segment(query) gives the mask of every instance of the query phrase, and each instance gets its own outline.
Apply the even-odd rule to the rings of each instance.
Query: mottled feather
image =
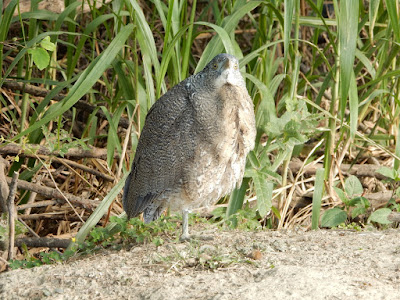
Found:
[[[145,223],[157,219],[168,206],[173,210],[185,210],[215,203],[219,198],[231,192],[236,186],[240,186],[244,172],[246,156],[253,147],[256,133],[253,104],[238,68],[237,58],[227,54],[219,54],[201,72],[188,78],[172,88],[154,104],[148,113],[139,141],[131,171],[125,185],[123,202],[124,208],[130,218],[144,212]]]

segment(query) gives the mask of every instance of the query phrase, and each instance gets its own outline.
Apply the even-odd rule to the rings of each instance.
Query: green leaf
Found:
[[[271,209],[271,210],[278,219],[280,220],[281,218],[280,214],[279,209],[275,208],[277,207],[272,206]]]
[[[396,179],[398,175],[396,171],[394,169],[384,166],[376,170],[376,172],[382,174],[384,176],[394,180]]]
[[[392,210],[388,208],[382,208],[373,212],[368,219],[368,221],[376,222],[382,224],[391,224],[392,222],[388,220],[388,217]]]
[[[363,192],[363,188],[359,180],[356,176],[352,175],[348,177],[345,182],[345,190],[347,194],[348,197],[352,198],[357,195],[358,196],[362,194]]]
[[[46,50],[51,51],[55,51],[56,49],[56,45],[50,41],[50,36],[47,36],[41,41],[40,46]]]
[[[354,218],[358,216],[366,213],[366,208],[362,205],[357,205],[352,211],[351,213],[351,217]]]
[[[340,199],[343,203],[347,205],[347,204],[349,201],[349,200],[344,191],[341,189],[337,187],[333,187],[333,188]]]
[[[272,199],[273,183],[271,182],[267,182],[267,180],[266,175],[260,172],[256,172],[256,176],[253,177],[254,185],[257,197],[257,208],[261,217],[263,217],[267,215],[271,209],[272,205]]]
[[[312,203],[312,229],[318,229],[320,215],[322,196],[323,196],[324,184],[324,172],[325,172],[324,168],[320,168],[316,170],[315,188]]]
[[[321,219],[321,226],[324,227],[334,227],[339,225],[347,220],[347,213],[342,210],[338,208],[333,208],[328,210],[326,210]]]
[[[27,50],[29,51],[27,52],[32,55],[32,57],[33,61],[40,71],[44,69],[49,65],[50,57],[46,50],[45,50],[42,48],[35,48]]]

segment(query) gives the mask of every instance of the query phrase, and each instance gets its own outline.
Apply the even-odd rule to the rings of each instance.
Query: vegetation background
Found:
[[[399,82],[400,75],[398,54],[400,49],[399,3],[391,0],[351,1],[292,0],[250,1],[199,1],[195,0],[145,1],[60,1],[30,1],[31,7],[24,7],[23,2],[12,0],[0,4],[0,100],[1,168],[9,175],[1,181],[10,183],[13,172],[19,172],[18,191],[15,203],[18,211],[17,233],[29,231],[31,235],[75,238],[82,243],[93,226],[107,223],[108,216],[122,213],[121,192],[149,107],[167,90],[190,75],[201,70],[217,53],[226,52],[237,56],[255,107],[258,134],[254,151],[250,154],[242,187],[220,201],[213,213],[213,220],[225,220],[233,226],[279,228],[289,228],[299,225],[311,228],[343,226],[362,227],[373,225],[379,227],[398,226],[395,213],[400,211],[397,183],[400,179]],[[0,234],[6,236],[6,217],[3,213]],[[4,200],[0,209],[6,210]]]

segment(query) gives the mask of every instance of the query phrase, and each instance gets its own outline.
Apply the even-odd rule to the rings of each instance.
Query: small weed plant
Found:
[[[26,258],[22,260],[11,260],[9,265],[11,269],[24,268],[32,268],[32,267],[66,261],[73,256],[80,255],[91,254],[97,251],[107,248],[118,250],[124,246],[132,243],[136,244],[153,243],[157,246],[163,245],[165,236],[173,237],[177,231],[177,223],[173,221],[171,217],[163,217],[156,221],[146,224],[137,218],[128,219],[114,216],[110,218],[110,223],[105,227],[95,227],[90,233],[90,235],[84,243],[79,244],[78,252],[71,250],[67,250],[63,253],[57,251],[43,252],[39,253],[38,257],[31,256],[26,248],[24,252]]]
[[[344,189],[334,187],[335,192],[343,203],[343,207],[335,207],[326,211],[321,218],[321,226],[330,228],[339,226],[348,228],[345,223],[349,220],[355,219],[357,216],[361,219],[368,215],[371,205],[368,199],[362,196],[363,190],[362,184],[357,177],[352,175],[345,180]],[[367,223],[374,222],[383,225],[391,224],[392,222],[388,220],[388,215],[395,209],[399,209],[399,205],[392,198],[388,203],[385,208],[381,208],[374,211],[370,214],[367,220]],[[394,177],[390,179],[394,181],[399,176],[392,171],[389,172]],[[383,173],[390,174],[385,168],[383,172],[377,171],[386,176],[388,176]],[[354,222],[350,222],[350,224],[354,224]],[[399,189],[395,191],[398,193]]]

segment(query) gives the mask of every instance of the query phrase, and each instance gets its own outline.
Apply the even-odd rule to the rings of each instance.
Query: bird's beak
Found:
[[[224,70],[229,69],[230,65],[230,61],[231,60],[227,59],[223,66],[223,68]]]

